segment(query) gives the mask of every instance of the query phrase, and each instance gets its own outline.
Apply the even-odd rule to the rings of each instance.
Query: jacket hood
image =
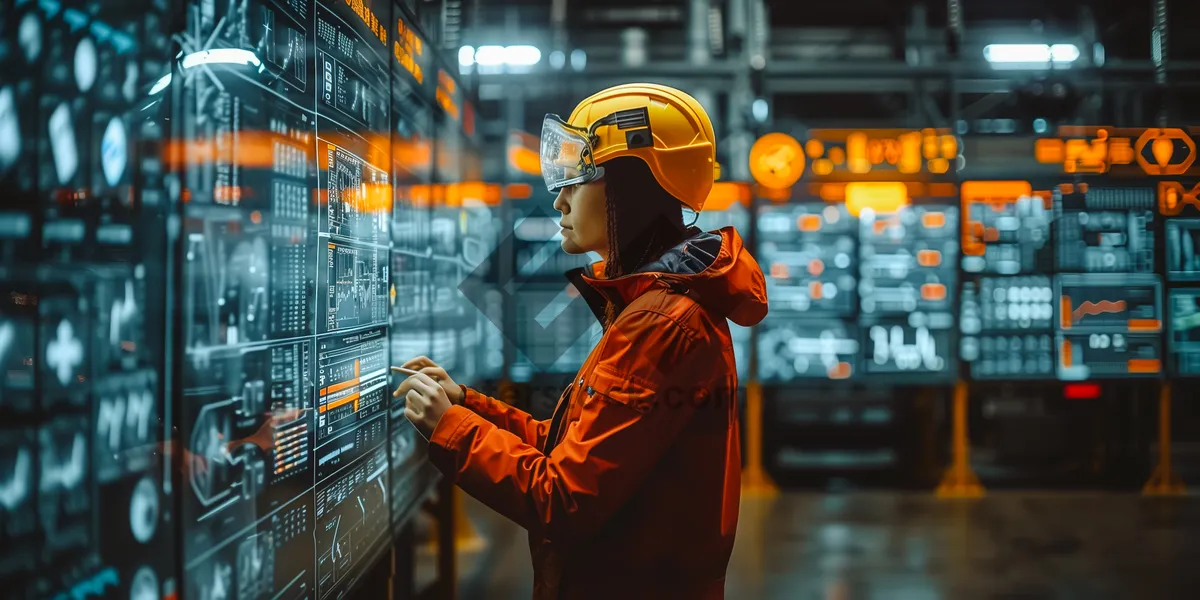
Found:
[[[567,272],[567,277],[586,300],[597,318],[603,318],[605,300],[610,300],[623,307],[656,285],[664,285],[689,294],[702,305],[741,326],[754,326],[767,315],[767,298],[765,280],[761,267],[745,248],[741,237],[731,225],[715,231],[706,232],[694,227],[689,228],[686,239],[634,273],[613,279],[603,279],[604,262],[600,262]]]

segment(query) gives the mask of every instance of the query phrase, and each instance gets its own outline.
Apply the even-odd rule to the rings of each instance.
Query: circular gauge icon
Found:
[[[127,138],[125,126],[120,118],[115,117],[109,122],[101,141],[101,164],[105,179],[109,186],[117,186],[125,171],[127,164]]]
[[[18,36],[19,44],[28,62],[32,62],[36,61],[40,55],[42,47],[42,29],[41,24],[37,16],[33,13],[27,13],[19,25]]]
[[[97,49],[90,37],[83,37],[76,48],[74,59],[74,70],[76,82],[81,92],[89,92],[97,77],[98,65]]]
[[[159,499],[156,487],[153,480],[148,476],[141,479],[134,489],[130,504],[130,520],[131,530],[135,539],[139,542],[145,544],[151,540],[156,530],[159,512]]]
[[[775,189],[787,189],[796,183],[803,173],[805,165],[805,154],[798,141],[791,136],[783,133],[769,133],[757,140],[751,149],[749,158],[751,175],[764,187]]]

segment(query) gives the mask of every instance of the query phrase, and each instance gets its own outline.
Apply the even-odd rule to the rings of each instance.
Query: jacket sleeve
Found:
[[[523,442],[536,448],[543,448],[549,427],[550,420],[536,420],[531,415],[508,404],[460,384],[464,393],[462,405],[469,409],[500,429],[513,433]]]
[[[641,311],[621,316],[611,335],[604,336],[597,366],[584,376],[589,392],[582,396],[581,417],[548,456],[512,433],[503,430],[464,407],[454,406],[442,417],[431,436],[430,461],[470,495],[539,536],[558,542],[580,541],[594,534],[638,489],[690,419],[696,403],[665,401],[668,394],[688,393],[685,389],[668,389],[675,381],[700,380],[688,370],[706,368],[687,361],[698,345],[691,332],[658,312]]]

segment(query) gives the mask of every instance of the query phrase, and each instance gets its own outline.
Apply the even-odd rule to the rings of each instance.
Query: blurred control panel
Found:
[[[815,197],[799,195],[785,202],[760,200],[756,214],[757,255],[767,280],[772,309],[757,330],[758,374],[766,382],[818,379],[898,383],[915,374],[923,381],[949,381],[956,378],[1071,381],[1199,375],[1200,362],[1194,318],[1200,293],[1200,203],[1190,199],[1191,184],[1138,185],[1092,176],[1089,180],[1036,186],[1026,181],[968,181],[957,184],[957,203],[936,197],[904,196],[904,185],[873,182],[856,199],[852,183],[809,186]]]
[[[763,381],[780,382],[812,378],[842,380],[863,378],[871,380],[900,382],[916,378],[954,378],[954,314],[958,297],[959,206],[939,198],[920,197],[910,204],[905,186],[898,184],[870,185],[865,191],[889,206],[863,204],[850,197],[843,201],[806,197],[784,204],[763,204],[757,213],[758,259],[766,276],[771,307],[768,319],[758,326],[758,371]],[[851,183],[844,193],[851,197],[857,192]]]
[[[5,46],[0,58],[0,244],[0,580],[5,598],[161,598],[179,594],[180,577],[175,564],[178,487],[170,464],[180,457],[171,401],[174,349],[169,332],[171,266],[176,247],[166,220],[173,210],[172,183],[161,155],[170,116],[150,93],[171,71],[167,3],[133,0],[126,2],[6,2],[0,5],[0,30]]]

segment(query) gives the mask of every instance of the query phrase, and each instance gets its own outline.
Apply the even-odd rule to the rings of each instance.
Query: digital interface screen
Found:
[[[1157,335],[1130,335],[1118,333],[1071,333],[1058,333],[1059,354],[1058,375],[1061,380],[1082,380],[1093,378],[1156,377],[1162,372],[1161,342]]]
[[[1176,289],[1170,291],[1169,304],[1170,319],[1168,324],[1169,338],[1169,348],[1174,369],[1173,373],[1191,376],[1200,375],[1200,289]]]
[[[1091,273],[1149,273],[1154,271],[1154,252],[1155,240],[1153,227],[1155,199],[1152,189],[1101,189],[1093,188],[1084,193],[1058,194],[1061,209],[1056,222],[1057,263],[1060,271]]]
[[[758,377],[763,382],[784,383],[799,379],[811,378],[830,379],[846,379],[856,376],[861,345],[857,330],[853,325],[837,320],[809,320],[769,318],[758,327]]]
[[[428,43],[411,25],[410,15],[394,5],[388,32],[393,56],[391,64],[391,180],[394,187],[392,218],[390,225],[391,250],[389,302],[392,324],[388,352],[393,362],[400,362],[413,357],[433,355],[432,314],[435,300],[431,189],[433,174],[434,133]],[[414,478],[427,456],[427,445],[404,415],[404,401],[390,400],[387,405],[388,441],[388,497],[392,529],[396,530],[405,524],[428,485]],[[383,391],[388,394],[394,386],[388,384]]]
[[[188,31],[180,36],[184,58],[170,85],[183,85],[184,177],[190,196],[183,209],[183,360],[181,432],[189,459],[183,505],[183,596],[203,600],[225,598],[346,598],[376,561],[431,480],[414,478],[425,456],[419,437],[390,393],[396,383],[388,366],[422,354],[438,358],[441,315],[462,275],[459,210],[438,208],[430,200],[434,173],[433,92],[425,77],[428,50],[403,11],[385,2],[353,3],[331,0],[258,0],[229,4],[194,2],[188,8]]]
[[[971,374],[978,378],[1054,378],[1054,288],[1050,276],[1026,276],[1022,277],[987,277],[963,283],[960,324],[963,337],[960,343],[960,357],[971,365]]]
[[[894,213],[876,213],[866,209],[860,216],[860,243],[859,328],[862,338],[862,374],[906,379],[916,375],[953,376],[957,354],[951,344],[955,336],[953,310],[958,297],[959,233],[960,208],[956,206],[917,205],[902,207]]]
[[[948,329],[936,329],[923,325],[916,326],[902,322],[882,322],[863,327],[864,347],[863,371],[867,374],[906,375],[917,374],[945,374],[952,370],[955,353],[951,346],[952,331]]]
[[[1169,221],[1165,224],[1167,272],[1168,279],[1174,281],[1200,281],[1200,220],[1186,220],[1179,219]]]
[[[801,203],[787,206],[762,206],[758,215],[758,252],[756,257],[765,272],[772,314],[799,316],[851,316],[855,309],[858,286],[857,218],[851,217],[844,204]]]
[[[964,202],[964,235],[970,235],[972,243],[964,242],[963,270],[970,273],[1009,275],[1047,271],[1052,268],[1051,225],[1053,214],[1050,198],[1033,195],[1023,195],[1015,197],[988,198],[989,202]]]
[[[1129,333],[1155,333],[1161,331],[1162,320],[1161,284],[1156,275],[1085,275],[1065,274],[1058,277],[1060,305],[1059,327],[1064,330],[1107,331],[1117,331]]]
[[[149,90],[167,71],[171,48],[165,3],[7,2],[0,6],[0,29],[6,38],[0,56],[0,183],[5,195],[0,206],[0,302],[0,575],[6,598],[161,598],[178,592],[173,524],[178,518],[170,463],[177,454],[169,397],[173,347],[166,337],[169,302],[165,282],[175,254],[164,221],[170,210],[160,148],[170,115],[148,97]]]
[[[954,206],[910,206],[893,213],[868,214],[860,215],[860,269],[859,300],[863,317],[903,316],[915,312],[950,315],[956,296],[959,245],[958,236],[959,208]]]
[[[1161,345],[1159,335],[1162,330],[1163,316],[1161,283],[1156,275],[1144,274],[1105,275],[1101,274],[1064,274],[1057,277],[1058,294],[1060,303],[1058,319],[1058,375],[1061,380],[1080,380],[1095,377],[1157,376],[1162,370]]]

